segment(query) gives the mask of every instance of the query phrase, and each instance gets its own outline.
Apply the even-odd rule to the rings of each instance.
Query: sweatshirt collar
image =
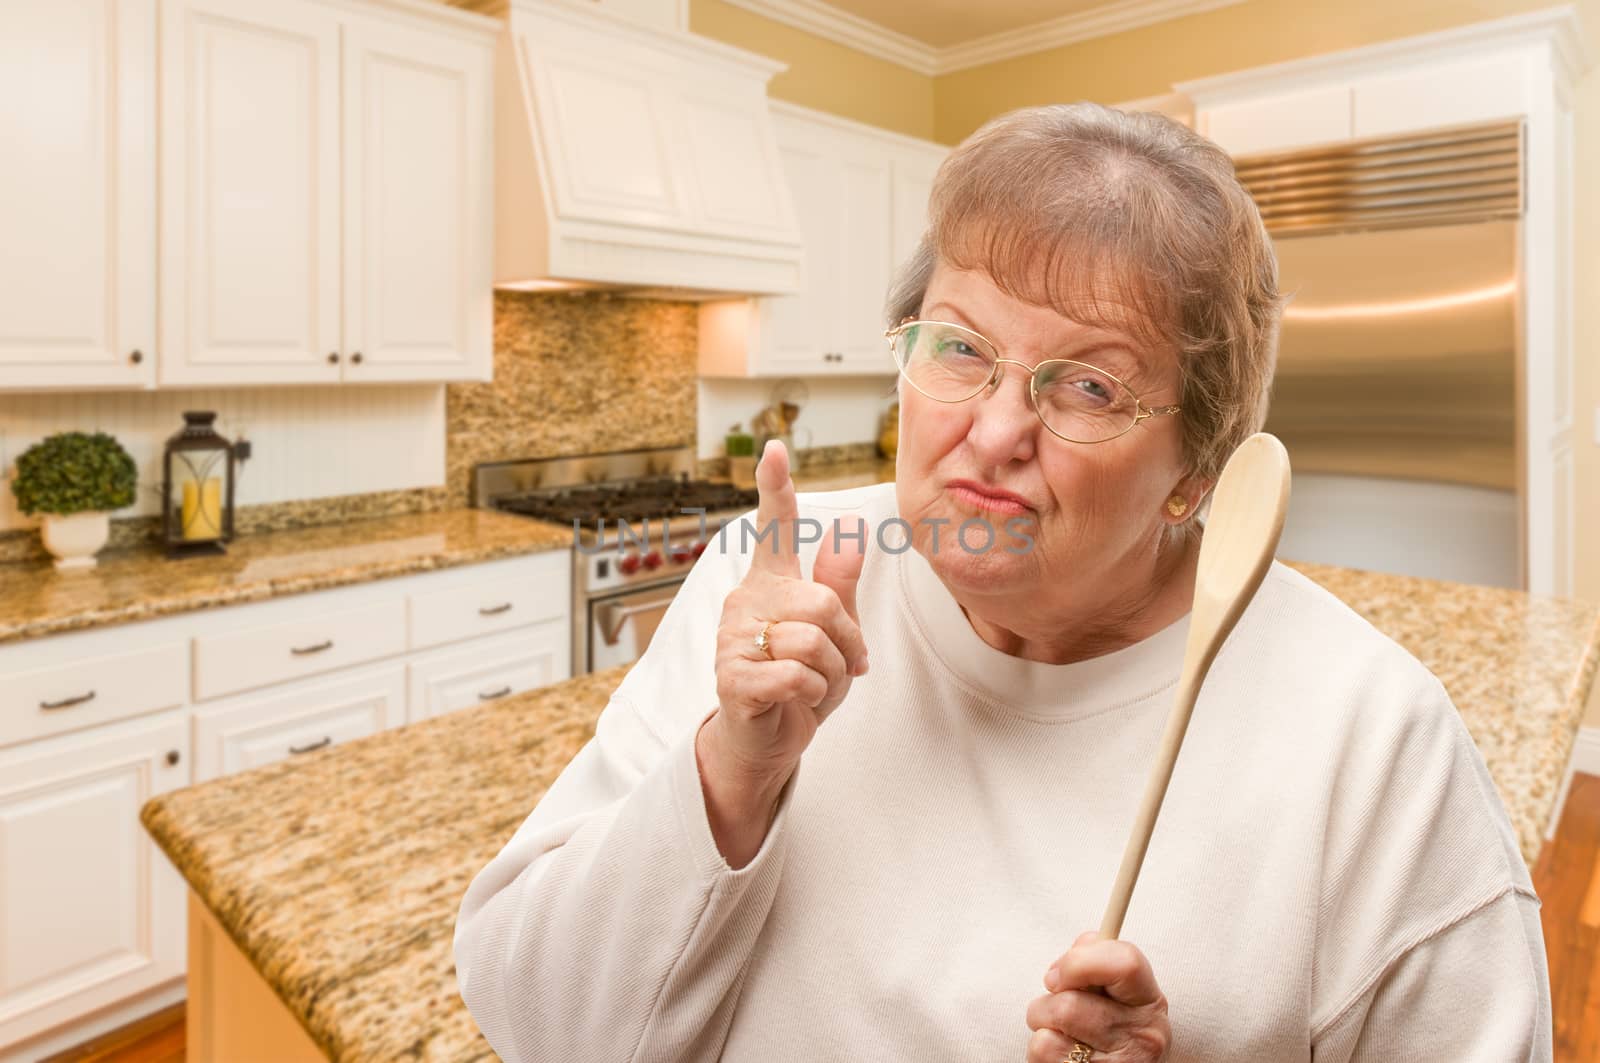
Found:
[[[1021,710],[1023,715],[1060,720],[1076,719],[1149,698],[1174,685],[1179,680],[1191,613],[1185,615],[1139,642],[1099,656],[1067,664],[1047,664],[1009,655],[985,643],[928,561],[913,549],[898,555],[901,590],[918,632],[933,653],[964,685],[1002,705]]]

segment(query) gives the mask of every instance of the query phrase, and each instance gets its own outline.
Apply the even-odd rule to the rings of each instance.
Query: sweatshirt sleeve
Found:
[[[1361,1063],[1407,1059],[1434,1059],[1468,1063],[1549,1063],[1552,1058],[1552,1018],[1547,969],[1537,899],[1517,888],[1512,888],[1466,917],[1406,951],[1312,1042],[1314,1063]]]
[[[1319,910],[1311,1042],[1316,1063],[1417,1059],[1548,1062],[1552,1051],[1551,1002],[1538,899],[1507,813],[1483,760],[1442,685],[1419,666],[1408,675],[1389,675],[1388,691],[1372,698],[1345,744],[1333,812],[1326,829],[1323,891]]]
[[[711,835],[694,749],[695,734],[715,709],[713,650],[722,599],[739,576],[730,560],[708,551],[678,594],[647,650],[602,712],[594,736],[570,763],[502,851],[475,878],[462,902],[453,946],[461,995],[491,1046],[507,1061],[596,1060],[642,1061],[715,1060],[726,1036],[748,961],[775,895],[784,856],[785,824],[798,770],[780,794],[777,813],[756,859],[736,871],[727,866]]]

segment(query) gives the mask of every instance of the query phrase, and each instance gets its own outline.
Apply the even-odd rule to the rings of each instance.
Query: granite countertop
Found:
[[[794,472],[793,477],[797,489],[803,491],[817,491],[836,490],[895,480],[895,464],[893,460],[874,457],[854,460],[808,465]]]
[[[262,533],[236,539],[224,555],[170,561],[159,550],[137,549],[103,556],[94,569],[63,573],[44,563],[0,564],[0,643],[208,609],[570,546],[570,529],[476,508],[377,518],[289,531]]]
[[[625,670],[615,669],[363,739],[347,745],[155,798],[142,812],[146,826],[236,942],[333,1060],[474,1060],[493,1057],[457,994],[451,951],[454,918],[469,880],[507,840],[562,768],[592,734],[595,717]],[[1415,654],[1443,680],[1488,763],[1530,864],[1537,853],[1600,657],[1600,610],[1582,603],[1530,597],[1516,592],[1295,563]]]

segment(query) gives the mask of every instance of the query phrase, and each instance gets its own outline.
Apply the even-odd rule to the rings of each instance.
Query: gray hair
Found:
[[[913,256],[897,271],[885,309],[889,325],[918,315],[936,263],[982,272],[1009,295],[1089,325],[1126,331],[1147,343],[1172,345],[1180,364],[1184,456],[1191,472],[1213,482],[1232,451],[1266,421],[1282,306],[1275,255],[1255,204],[1236,178],[1231,160],[1222,149],[1171,118],[1082,102],[1025,108],[991,120],[955,149],[937,171],[930,198],[930,225]]]

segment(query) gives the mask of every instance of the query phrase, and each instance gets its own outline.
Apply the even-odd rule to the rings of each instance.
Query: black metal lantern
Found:
[[[164,537],[169,557],[222,553],[233,534],[236,447],[213,429],[216,413],[208,411],[183,412],[185,426],[165,443],[163,487]]]

